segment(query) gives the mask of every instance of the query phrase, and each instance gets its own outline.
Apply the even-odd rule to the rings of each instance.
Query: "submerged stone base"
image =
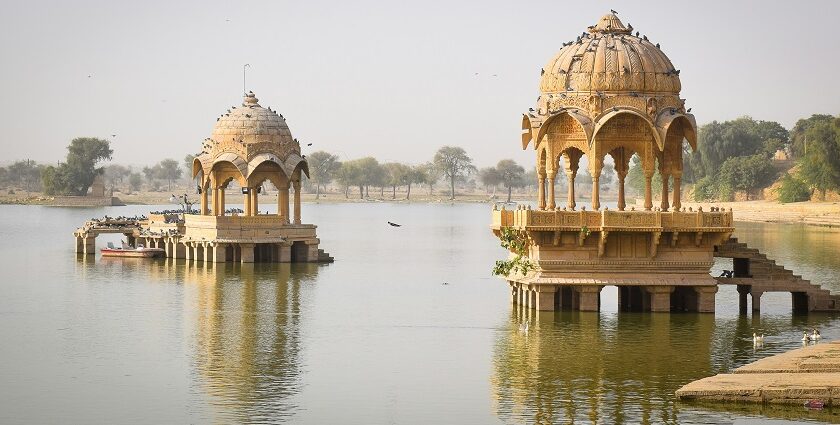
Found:
[[[840,340],[829,343],[822,343],[762,359],[737,369],[729,374],[720,374],[695,381],[688,384],[676,391],[676,395],[680,400],[697,401],[717,401],[786,404],[801,404],[813,400],[819,400],[827,406],[834,406],[840,404]]]

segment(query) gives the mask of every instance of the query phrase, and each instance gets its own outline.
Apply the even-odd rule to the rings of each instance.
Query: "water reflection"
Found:
[[[675,314],[563,312],[530,312],[514,309],[507,324],[499,334],[494,348],[492,386],[495,413],[506,422],[547,424],[575,422],[622,423],[649,423],[726,422],[732,420],[726,414],[677,403],[673,395],[675,390],[686,383],[706,376],[728,371],[761,357],[795,348],[798,329],[809,326],[831,326],[835,320],[830,316],[814,316],[807,318],[742,316],[727,319],[708,314]],[[768,336],[764,347],[757,350],[752,346],[753,329],[765,329]],[[791,408],[774,408],[774,417],[797,417]],[[523,320],[531,323],[527,333],[520,330]]]
[[[219,416],[246,422],[277,421],[293,416],[298,408],[293,396],[300,392],[302,384],[301,354],[301,326],[302,286],[317,276],[318,266],[309,264],[215,264],[205,267],[173,265],[169,271],[182,271],[184,284],[190,289],[185,302],[194,302],[196,324],[193,331],[195,371],[198,384],[210,397],[210,401]]]

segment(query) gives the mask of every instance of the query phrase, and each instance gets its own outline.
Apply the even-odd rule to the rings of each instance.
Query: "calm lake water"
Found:
[[[765,294],[760,316],[738,316],[735,287],[722,287],[717,295],[717,314],[659,314],[617,313],[615,287],[604,288],[601,313],[519,313],[511,307],[506,283],[489,275],[493,262],[506,255],[489,230],[490,207],[482,204],[369,204],[304,204],[304,221],[318,223],[322,246],[337,259],[330,265],[189,265],[171,260],[115,260],[76,257],[71,232],[88,217],[107,215],[132,215],[159,208],[145,206],[81,209],[29,206],[0,206],[0,423],[234,423],[357,424],[390,423],[408,424],[581,423],[766,423],[765,418],[837,422],[839,411],[808,412],[799,407],[701,406],[676,402],[673,394],[682,384],[799,346],[802,330],[817,326],[828,341],[840,338],[840,319],[831,315],[791,316],[789,294]],[[840,292],[840,231],[803,226],[739,223],[737,237],[808,278]],[[753,331],[768,335],[764,349],[754,350],[751,338]],[[517,330],[522,320],[532,321],[528,335]],[[99,237],[99,248],[118,236]],[[386,220],[405,224],[400,228],[389,227]]]

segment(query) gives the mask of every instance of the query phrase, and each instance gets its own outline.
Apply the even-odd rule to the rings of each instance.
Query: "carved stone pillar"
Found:
[[[252,196],[251,205],[252,213],[250,215],[255,216],[259,214],[258,199],[259,192],[258,187],[254,187],[250,192],[251,196]]]
[[[644,210],[648,211],[652,210],[652,174],[653,173],[649,174],[645,173],[645,191]]]
[[[200,214],[203,215],[209,215],[209,210],[207,196],[208,196],[207,191],[206,189],[202,189],[202,193],[200,195]]]
[[[244,195],[244,209],[243,213],[246,217],[251,215],[251,196],[250,191],[253,189],[249,188],[248,187],[248,191],[249,192]]]
[[[216,215],[223,216],[225,215],[226,206],[225,199],[225,188],[221,186],[218,190],[219,193],[218,197],[219,201],[219,213]]]
[[[557,174],[556,170],[551,170],[547,175],[548,205],[547,204],[548,209],[553,210],[556,208],[555,193],[555,183]]]
[[[289,223],[289,187],[287,182],[286,186],[278,188],[279,192],[278,197],[278,213],[284,223]]]
[[[568,193],[567,206],[569,210],[574,210],[576,206],[575,199],[575,190],[574,188],[575,184],[576,170],[567,170],[566,173],[568,181]]]
[[[600,210],[599,191],[599,176],[593,175],[592,180],[592,193],[591,197],[592,207],[593,210]]]
[[[661,195],[661,211],[668,211],[669,207],[669,180],[670,176],[666,173],[661,171],[662,192]]]
[[[538,172],[538,207],[541,211],[546,209],[546,180],[545,176],[542,172]]]
[[[681,208],[681,176],[678,174],[674,174],[673,178],[674,182],[673,195],[673,206],[675,211],[679,211]]]
[[[626,207],[625,194],[625,183],[626,173],[618,173],[619,184],[618,191],[618,202],[617,206],[619,211],[624,211]]]
[[[301,183],[298,179],[298,181],[293,181],[294,195],[294,224],[301,224],[301,195],[300,191],[301,187]]]

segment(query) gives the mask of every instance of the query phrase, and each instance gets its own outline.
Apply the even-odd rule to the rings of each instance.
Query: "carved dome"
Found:
[[[568,43],[543,67],[540,84],[540,91],[544,94],[587,92],[630,92],[656,94],[678,94],[681,88],[679,73],[668,58],[657,45],[648,41],[646,36],[634,35],[632,26],[626,27],[615,14],[607,14],[574,41]]]
[[[211,137],[216,143],[232,141],[248,144],[264,142],[272,142],[280,144],[293,144],[293,138],[284,118],[275,111],[261,107],[254,93],[250,92],[244,98],[241,107],[233,107],[220,117],[214,126]]]

